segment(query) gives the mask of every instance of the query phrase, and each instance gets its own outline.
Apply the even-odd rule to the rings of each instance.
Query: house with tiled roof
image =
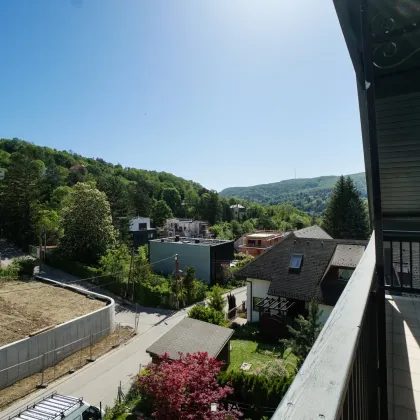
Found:
[[[312,225],[314,226],[311,226],[294,231],[295,236],[299,238],[328,239],[333,239],[330,235],[317,225]]]
[[[320,228],[313,231],[302,232],[298,231],[291,233],[281,242],[270,249],[237,272],[236,277],[247,280],[247,314],[248,322],[254,322],[259,321],[261,327],[273,330],[281,331],[287,323],[299,314],[305,315],[311,300],[316,300],[322,312],[321,322],[325,323],[358,263],[367,245],[367,241],[353,240],[338,240],[324,237]],[[316,234],[314,238],[308,237],[311,233]]]

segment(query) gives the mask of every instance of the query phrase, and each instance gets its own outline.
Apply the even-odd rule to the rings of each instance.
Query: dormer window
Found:
[[[301,254],[293,254],[290,260],[289,267],[289,269],[294,270],[300,270],[302,265],[303,257],[303,255]]]

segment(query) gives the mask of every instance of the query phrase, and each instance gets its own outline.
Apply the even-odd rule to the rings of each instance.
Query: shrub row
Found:
[[[101,275],[102,271],[98,268],[87,266],[83,264],[63,258],[58,252],[53,252],[47,256],[47,264],[83,279],[94,277],[89,281],[94,284],[102,287],[118,296],[131,299],[133,295],[133,283],[127,284],[128,279],[121,276],[110,275],[104,276]],[[171,280],[153,273],[147,281],[135,282],[134,287],[134,301],[144,306],[155,307],[167,307],[171,308],[175,306],[175,300],[172,288],[172,280]],[[201,282],[194,281],[196,291],[193,297],[200,300],[204,298],[206,286],[201,287]]]
[[[260,374],[258,375],[246,373],[246,372],[240,370],[238,371],[229,371],[222,373],[219,377],[219,382],[223,385],[229,382],[234,390],[234,394],[229,398],[242,403],[251,404],[259,406],[276,408],[287,391],[294,378],[293,376],[285,376],[269,379],[265,376]]]

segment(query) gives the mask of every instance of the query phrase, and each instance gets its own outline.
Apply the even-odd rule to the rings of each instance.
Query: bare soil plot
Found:
[[[6,281],[0,283],[0,346],[19,340],[43,328],[59,324],[94,311],[105,306],[105,302],[88,298],[84,295],[63,288],[52,286],[42,282],[34,281]]]

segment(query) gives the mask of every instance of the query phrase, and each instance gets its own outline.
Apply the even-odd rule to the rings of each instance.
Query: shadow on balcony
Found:
[[[393,420],[402,419],[407,420],[420,419],[420,299],[415,297],[405,297],[386,295],[386,304],[387,356],[388,404],[388,418]]]

